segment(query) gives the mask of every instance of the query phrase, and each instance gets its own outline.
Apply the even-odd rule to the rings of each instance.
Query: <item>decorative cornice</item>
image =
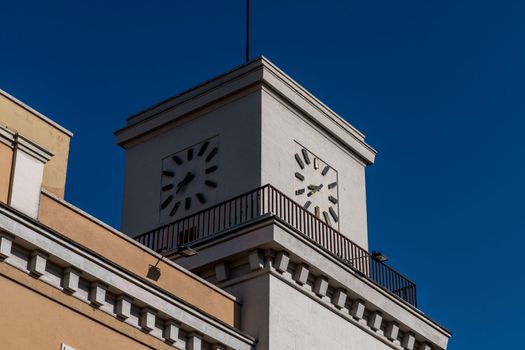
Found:
[[[376,151],[365,142],[364,135],[347,122],[264,57],[260,57],[239,67],[151,107],[129,118],[127,126],[115,132],[119,144],[124,147],[132,140],[136,139],[147,133],[161,128],[183,117],[226,98],[250,89],[255,86],[261,88],[265,86],[278,94],[307,118],[313,121],[362,159],[367,164],[373,164]]]
[[[218,284],[223,288],[227,288],[266,274],[270,274],[328,309],[390,347],[397,350],[408,350],[421,349],[425,346],[430,350],[441,350],[442,348],[430,342],[406,326],[402,326],[402,330],[397,329],[395,337],[390,336],[388,330],[391,324],[398,328],[402,322],[383,312],[376,307],[358,298],[350,298],[348,292],[326,276],[314,274],[308,266],[297,260],[293,261],[288,258],[293,255],[285,251],[275,251],[267,249],[263,252],[256,250],[249,252],[247,256],[237,256],[235,262],[230,262],[230,266],[235,266],[237,271],[247,271],[243,274],[232,278],[215,279],[222,282]],[[247,262],[250,268],[239,268]],[[224,261],[219,263],[223,266],[229,266]],[[225,276],[229,276],[230,272],[226,270]],[[208,273],[208,278],[213,278]]]
[[[42,189],[42,194],[52,200],[68,208],[77,214],[98,225],[107,230],[112,234],[153,256],[155,260],[162,258],[162,254],[158,253],[133,239],[121,232],[72,204],[59,197],[45,189]],[[197,279],[201,283],[226,297],[234,302],[239,303],[236,297],[211,283],[194,274],[190,271],[168,259],[163,259],[163,262],[191,278]]]
[[[1,125],[0,126],[0,142],[3,143],[11,148],[15,147],[14,146],[15,138],[15,133],[7,128]]]
[[[136,326],[156,337],[168,341],[164,332],[156,333],[151,328],[151,318],[162,317],[161,321],[170,326],[174,323],[204,334],[210,342],[223,344],[234,349],[253,349],[255,345],[255,340],[205,313],[187,304],[155,286],[88,250],[43,227],[8,207],[0,205],[0,227],[11,234],[4,239],[13,238],[11,244],[23,245],[27,247],[38,247],[38,253],[31,254],[27,257],[33,259],[38,258],[30,272],[42,272],[37,277],[69,294],[78,288],[78,282],[75,286],[76,275],[90,276],[90,292],[83,300],[92,304],[104,312],[108,312],[124,322],[125,309],[116,309],[120,314],[112,310],[118,306],[108,305],[106,299],[101,295],[110,292],[120,291],[115,298],[123,293],[127,302],[139,302],[142,314],[146,314]],[[59,261],[68,265],[61,274],[63,280],[53,282],[47,275],[47,271],[41,267],[52,261]],[[16,258],[12,263],[9,252],[4,261],[27,271],[28,262],[16,263]]]
[[[179,262],[194,271],[200,271],[210,263],[218,263],[230,256],[246,254],[259,246],[271,247],[277,251],[285,251],[290,256],[299,256],[303,259],[300,263],[296,258],[295,263],[317,273],[328,277],[332,287],[343,288],[347,291],[348,297],[364,299],[366,304],[374,308],[382,310],[384,314],[404,321],[406,328],[415,330],[420,336],[433,342],[437,348],[445,348],[451,333],[418,309],[401,300],[358,273],[332,256],[281,220],[273,216],[265,216],[246,225],[231,230],[225,234],[220,234],[209,240],[204,240],[194,247],[202,253]],[[306,283],[304,271],[295,275],[294,283]],[[223,281],[219,286],[224,287]],[[168,258],[176,258],[174,255]]]
[[[16,150],[22,151],[30,155],[43,163],[47,163],[53,156],[53,154],[37,144],[33,142],[27,138],[18,133],[14,133],[14,146]]]

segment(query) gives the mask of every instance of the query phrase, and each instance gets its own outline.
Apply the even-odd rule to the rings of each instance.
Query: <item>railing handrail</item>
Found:
[[[249,194],[257,191],[263,189],[268,186],[273,187],[268,184],[247,192],[246,192],[219,203],[201,210],[182,218],[167,223],[153,230],[150,230],[144,233],[134,237],[133,237],[136,241],[141,237],[145,236],[155,231],[161,230],[167,227],[175,225],[178,222],[186,220],[190,217],[199,215],[217,208],[229,202],[231,202],[244,197]]]
[[[135,237],[137,241],[153,249],[165,248],[169,250],[184,244],[193,243],[202,239],[210,237],[265,215],[271,214],[344,263],[381,287],[412,305],[417,307],[416,284],[393,268],[373,258],[369,252],[335,229],[325,223],[295,201],[270,184],[266,184],[253,190],[244,193],[182,218],[178,219]]]

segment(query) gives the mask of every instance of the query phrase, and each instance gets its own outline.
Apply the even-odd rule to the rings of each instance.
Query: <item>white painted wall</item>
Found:
[[[258,340],[257,346],[257,350],[270,349],[269,341],[270,337],[269,328],[270,299],[269,291],[270,285],[269,281],[270,277],[268,274],[263,274],[257,277],[224,289],[229,293],[238,297],[242,304],[241,311],[241,331],[252,336]]]
[[[14,158],[14,169],[12,179],[9,202],[12,207],[34,218],[38,217],[40,195],[42,183],[44,167],[44,163],[21,150],[16,150]]]
[[[337,171],[338,185],[337,189],[339,222],[334,227],[364,248],[368,249],[366,207],[365,166],[323,131],[289,108],[263,88],[229,101],[221,102],[220,106],[176,122],[169,128],[152,132],[146,137],[127,147],[122,230],[132,236],[154,229],[164,224],[268,183],[273,185],[295,200],[297,181],[294,175],[298,168],[293,155],[301,149],[298,143],[314,153]],[[220,186],[211,193],[207,193],[208,203],[201,205],[193,198],[191,211],[179,210],[177,216],[172,218],[159,214],[161,201],[165,198],[160,189],[163,184],[161,173],[163,160],[177,152],[216,135],[219,147],[218,160],[219,169],[216,175]]]
[[[368,250],[365,175],[365,166],[339,145],[328,135],[289,107],[279,98],[267,90],[263,90],[262,97],[262,183],[271,183],[290,197],[296,199],[295,191],[297,186],[297,181],[294,175],[298,167],[293,155],[298,151],[297,142],[313,152],[324,161],[337,170],[338,176],[339,216],[339,231],[364,248]]]
[[[320,304],[318,300],[309,297],[277,278],[268,274],[263,274],[258,277],[246,280],[236,285],[224,288],[230,293],[240,298],[242,302],[241,330],[257,338],[258,342],[257,350],[313,350],[326,349],[349,350],[389,350],[393,348],[358,327]]]
[[[270,276],[270,320],[269,324],[270,330],[270,345],[269,349],[290,350],[300,349],[305,350],[330,349],[345,350],[388,350],[392,348],[326,308],[316,301],[308,297],[275,277]]]
[[[260,186],[260,123],[260,91],[255,91],[217,106],[181,121],[176,122],[169,129],[153,132],[146,138],[127,148],[126,155],[125,183],[123,205],[122,231],[129,235],[134,236],[156,228],[169,221],[162,221],[159,215],[161,196],[161,172],[163,159],[181,150],[214,136],[218,136],[219,151],[217,155],[219,168],[216,174],[219,185],[216,191],[216,196],[208,196],[212,199],[204,205],[197,205],[194,197],[191,210],[182,212],[187,215]]]

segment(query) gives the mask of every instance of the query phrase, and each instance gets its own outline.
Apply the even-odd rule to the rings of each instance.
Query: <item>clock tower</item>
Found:
[[[365,176],[366,166],[373,164],[376,152],[366,142],[362,134],[265,58],[261,57],[149,108],[129,118],[125,127],[116,132],[118,144],[126,150],[125,184],[123,206],[122,231],[146,246],[235,296],[240,305],[241,330],[257,339],[257,349],[437,350],[446,348],[450,333],[417,309],[416,284],[385,264],[382,254],[368,252]]]
[[[127,126],[116,132],[118,143],[126,149],[126,164],[122,230],[131,236],[138,235],[266,184],[273,185],[329,226],[339,231],[366,249],[368,244],[366,214],[365,167],[374,161],[375,151],[365,143],[363,135],[286,75],[265,58],[260,58],[156,105],[128,119]]]

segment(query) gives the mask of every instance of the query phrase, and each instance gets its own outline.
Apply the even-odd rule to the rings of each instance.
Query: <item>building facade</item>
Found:
[[[2,288],[10,291],[3,301],[9,317],[9,349],[25,349],[18,341],[46,344],[45,349],[59,349],[62,344],[73,349],[162,348],[197,349],[446,349],[451,333],[417,309],[416,284],[383,263],[380,255],[368,253],[365,175],[366,167],[374,162],[375,152],[358,131],[266,59],[259,58],[128,118],[126,126],[115,133],[118,144],[126,150],[126,160],[121,234],[63,200],[70,133],[4,92],[0,106],[0,208]],[[30,319],[17,317],[17,309],[40,315]],[[61,326],[46,329],[59,317]],[[21,332],[37,334],[38,338],[22,337]]]

